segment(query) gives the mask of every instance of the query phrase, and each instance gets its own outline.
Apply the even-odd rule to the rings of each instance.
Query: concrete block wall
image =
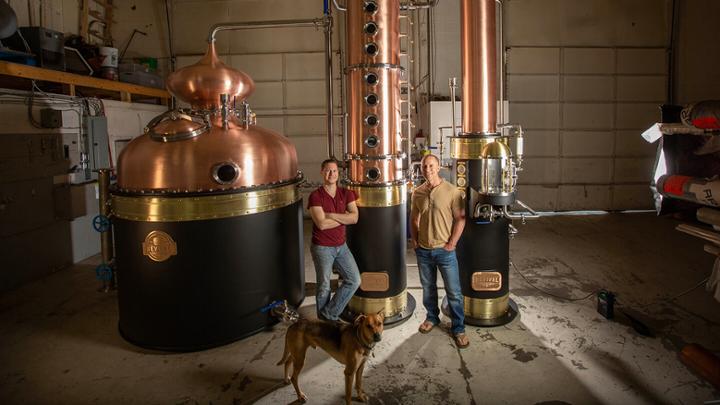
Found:
[[[653,208],[649,185],[656,146],[645,143],[640,136],[641,132],[659,119],[659,105],[666,101],[668,77],[667,36],[669,29],[669,2],[653,0],[624,1],[616,0],[588,0],[580,1],[558,0],[507,0],[506,5],[507,87],[511,121],[523,124],[526,130],[527,168],[520,178],[520,197],[540,209],[569,210],[620,210]]]
[[[526,131],[526,169],[520,176],[521,198],[541,209],[568,210],[588,209],[615,210],[652,208],[652,198],[648,187],[656,147],[643,141],[639,134],[659,118],[659,105],[665,101],[667,81],[667,62],[665,50],[656,48],[574,47],[510,47],[507,54],[508,77],[507,82],[511,121],[521,123]],[[536,196],[537,186],[542,186],[546,189]],[[533,58],[541,61],[537,67],[532,63]],[[550,196],[556,188],[555,201]]]

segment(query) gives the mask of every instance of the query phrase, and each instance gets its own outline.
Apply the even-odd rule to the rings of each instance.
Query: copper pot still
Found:
[[[206,55],[197,63],[179,70],[168,77],[168,90],[176,97],[190,104],[191,108],[172,110],[158,116],[147,125],[145,133],[131,141],[119,156],[117,185],[112,192],[112,214],[118,287],[119,331],[126,340],[139,346],[170,351],[193,351],[221,345],[254,334],[278,322],[277,318],[263,308],[282,301],[284,308],[299,306],[305,296],[302,209],[302,202],[298,188],[303,176],[297,169],[297,153],[291,142],[278,133],[256,126],[254,116],[245,100],[253,91],[254,83],[248,75],[227,66],[220,61],[211,40]]]
[[[148,124],[144,134],[130,142],[120,155],[118,165],[118,188],[124,192],[195,193],[240,190],[251,187],[266,186],[293,181],[299,177],[295,147],[289,140],[273,131],[255,126],[254,117],[245,100],[254,91],[254,82],[247,74],[228,67],[217,56],[214,43],[210,43],[206,55],[197,63],[179,70],[168,77],[167,88],[177,98],[190,104],[192,109],[173,110],[157,117]]]

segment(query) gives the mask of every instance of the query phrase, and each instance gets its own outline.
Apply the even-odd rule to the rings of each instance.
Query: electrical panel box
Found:
[[[105,116],[86,116],[85,122],[88,157],[88,169],[92,172],[102,168],[110,168],[110,160],[109,155],[110,153],[107,120]],[[92,176],[93,180],[97,178],[97,174],[93,172]]]

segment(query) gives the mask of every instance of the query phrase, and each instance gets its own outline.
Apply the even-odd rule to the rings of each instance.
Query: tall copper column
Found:
[[[497,92],[498,82],[497,67],[496,0],[461,0],[461,49],[463,88],[463,130],[460,136],[452,138],[451,155],[455,160],[455,176],[456,184],[466,196],[466,224],[457,248],[462,291],[464,296],[465,323],[481,326],[496,326],[510,322],[517,313],[517,308],[509,296],[509,229],[511,216],[507,215],[507,207],[515,201],[516,166],[509,144],[509,137],[498,132],[497,117]]]
[[[461,0],[461,48],[463,99],[463,133],[490,134],[496,132],[497,110],[497,61],[495,0]]]
[[[355,257],[361,272],[361,285],[348,306],[349,315],[384,311],[387,323],[394,323],[409,318],[416,304],[406,290],[406,265],[405,261],[407,188],[402,168],[403,153],[401,148],[400,85],[403,69],[400,65],[400,0],[347,0],[347,69],[345,73],[348,91],[348,153],[345,157],[348,164],[348,176],[345,184],[358,194],[359,223],[348,227],[348,244]]]

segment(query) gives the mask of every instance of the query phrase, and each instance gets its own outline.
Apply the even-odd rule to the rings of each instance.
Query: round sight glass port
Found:
[[[365,97],[365,101],[367,105],[373,106],[377,105],[379,102],[379,96],[378,98],[377,94],[371,93]]]
[[[369,85],[376,85],[379,81],[377,74],[373,73],[369,73],[364,76],[364,78],[365,82]]]
[[[213,168],[213,178],[217,183],[222,184],[231,184],[238,178],[239,174],[239,168],[233,163],[229,163],[225,162],[217,165]]]
[[[373,56],[377,55],[379,51],[379,46],[375,43],[369,43],[364,46],[364,49],[367,55]]]
[[[379,124],[379,120],[377,116],[373,114],[366,116],[364,122],[365,120],[366,125],[373,127],[377,126]]]
[[[371,168],[366,171],[366,178],[371,181],[378,181],[380,178],[380,174],[381,176],[380,170],[377,168]]]
[[[378,25],[374,22],[369,22],[364,25],[363,30],[364,33],[370,35],[375,35],[378,31]]]
[[[369,148],[375,148],[378,146],[379,142],[379,141],[378,137],[374,135],[371,135],[366,138],[365,143]]]
[[[374,1],[366,1],[364,5],[364,11],[367,13],[373,14],[378,11],[378,6],[376,2]]]

